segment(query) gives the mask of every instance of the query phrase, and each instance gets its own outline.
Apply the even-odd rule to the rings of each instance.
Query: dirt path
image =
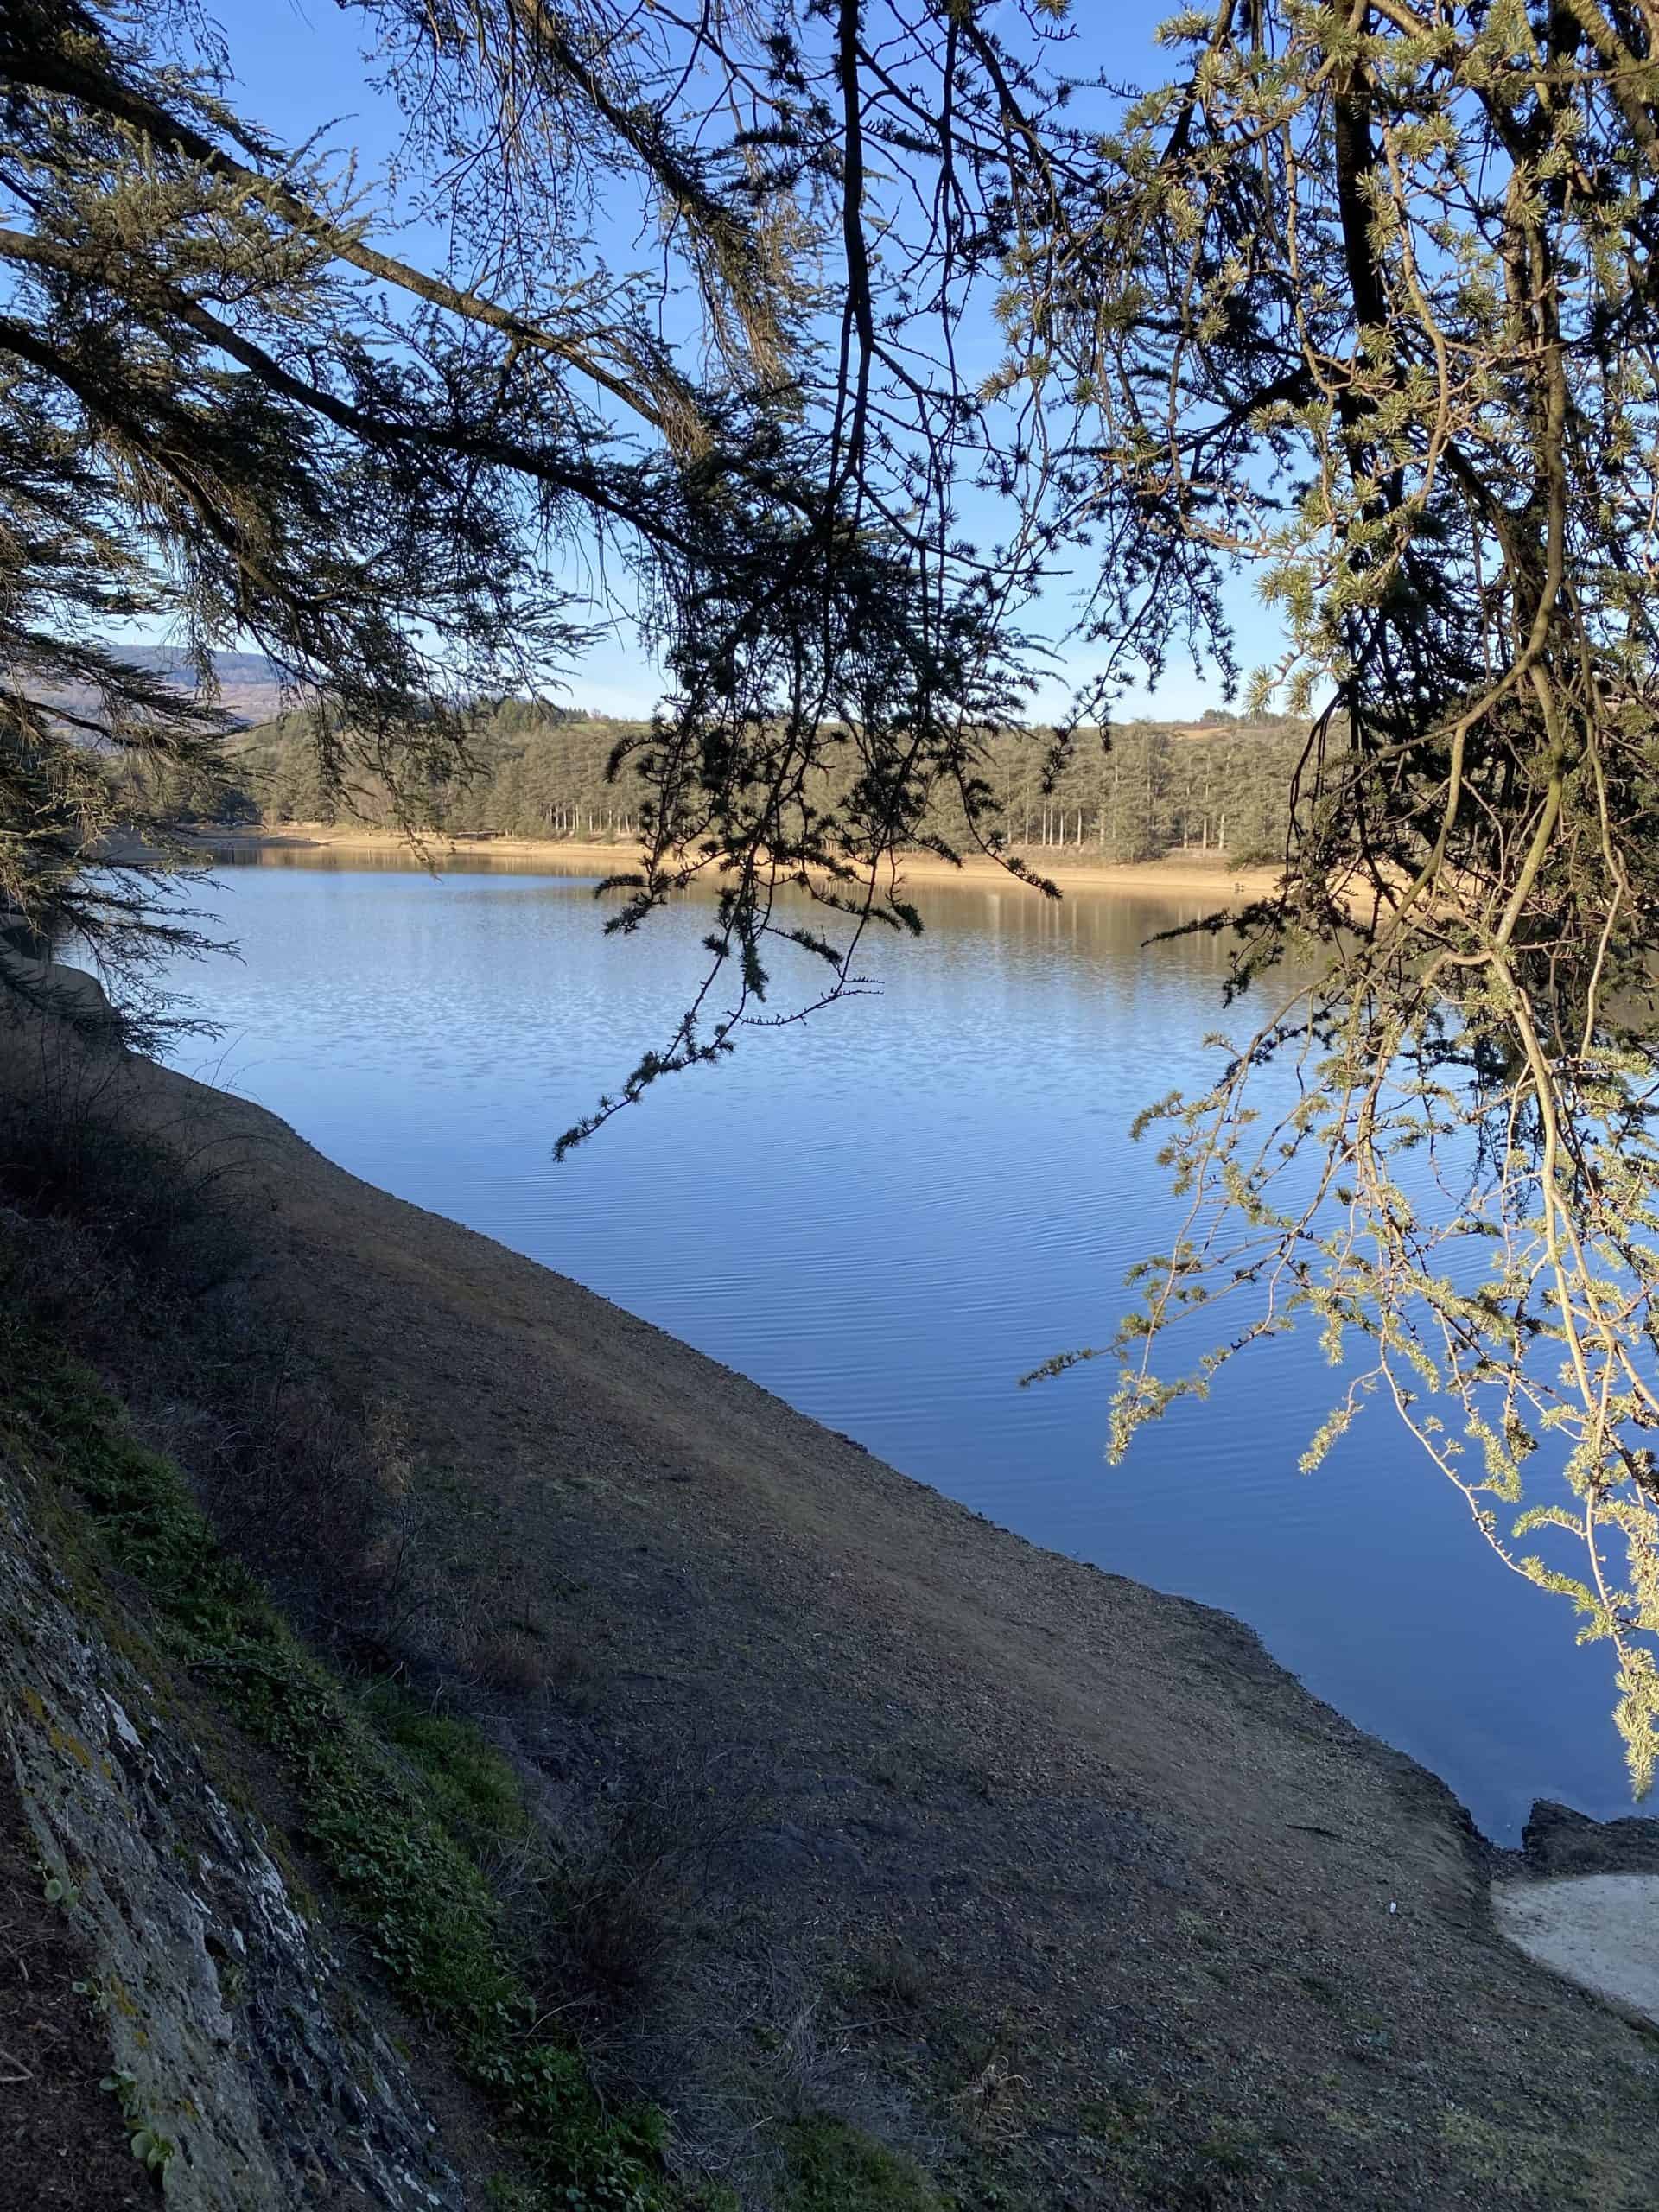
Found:
[[[853,2101],[919,2146],[974,2207],[1541,2207],[1648,2208],[1659,2199],[1659,2041],[1523,1960],[1497,1935],[1486,1893],[1492,1858],[1441,1784],[1313,1699],[1231,1618],[1034,1548],[905,1478],[688,1347],[499,1245],[355,1181],[260,1109],[143,1065],[136,1075],[145,1110],[242,1158],[250,1296],[295,1314],[340,1386],[398,1414],[463,1544],[474,1522],[499,1578],[456,1596],[552,1653],[551,1691],[499,1695],[496,1708],[554,1795],[655,1787],[675,1820],[715,1799],[741,1805],[683,1917],[672,1981],[637,2024],[629,2059],[695,2133],[748,2094],[747,2070],[788,2066],[802,2107]]]

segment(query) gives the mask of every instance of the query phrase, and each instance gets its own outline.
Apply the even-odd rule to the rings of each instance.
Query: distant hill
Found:
[[[215,652],[212,657],[224,709],[246,726],[270,721],[282,711],[283,702],[277,672],[264,654],[233,652]],[[194,689],[194,677],[186,656],[178,647],[125,645],[114,648],[129,663],[177,678],[182,689]]]
[[[211,656],[220,690],[219,704],[235,721],[246,728],[271,721],[283,712],[284,702],[276,671],[264,654],[219,651]],[[108,648],[116,657],[130,664],[172,678],[187,692],[194,690],[194,674],[187,656],[180,648],[119,644]],[[47,690],[43,697],[72,713],[86,714],[96,710],[97,700],[90,687],[73,685]]]

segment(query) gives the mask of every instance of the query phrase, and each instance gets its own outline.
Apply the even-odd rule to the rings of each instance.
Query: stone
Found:
[[[26,1480],[0,1459],[0,1757],[8,1759],[46,1876],[92,1959],[91,1994],[106,2024],[112,2073],[125,2077],[130,2116],[173,2145],[164,2170],[165,2200],[177,2212],[314,2212],[321,2205],[372,2204],[386,2212],[462,2212],[461,2184],[435,2149],[435,2133],[395,2054],[353,1999],[324,1934],[296,1902],[272,1839],[251,1813],[232,1807],[180,1719],[158,1659],[153,1682],[77,1604],[29,1513]]]

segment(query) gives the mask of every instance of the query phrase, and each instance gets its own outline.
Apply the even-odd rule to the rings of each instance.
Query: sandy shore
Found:
[[[1115,864],[1077,854],[1072,849],[1031,848],[1019,855],[1038,874],[1048,876],[1059,888],[1119,893],[1125,895],[1211,899],[1219,906],[1268,894],[1278,880],[1272,868],[1235,867],[1214,857],[1186,854],[1142,863]],[[434,840],[429,854],[441,866],[474,859],[608,874],[625,872],[638,864],[638,850],[626,843],[465,837]],[[296,823],[282,830],[228,833],[206,840],[216,850],[257,851],[322,849],[342,855],[388,855],[409,849],[395,832]],[[979,855],[968,857],[957,868],[931,854],[913,854],[905,859],[900,874],[906,883],[976,882],[1038,896],[1006,869]]]

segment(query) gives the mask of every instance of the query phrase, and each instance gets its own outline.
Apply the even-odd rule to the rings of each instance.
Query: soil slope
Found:
[[[455,1602],[550,1653],[551,1685],[492,1691],[498,1726],[535,1769],[550,1807],[654,1778],[671,1822],[724,1808],[650,1999],[617,2034],[618,2062],[712,2139],[752,2063],[790,2063],[803,2110],[862,2101],[858,2117],[910,2142],[969,2206],[1647,2207],[1659,2200],[1659,2039],[1526,1961],[1498,1936],[1487,1895],[1495,1858],[1441,1784],[1313,1699],[1235,1620],[1033,1548],[900,1475],[734,1374],[526,1259],[352,1179],[257,1107],[135,1062],[132,1109],[236,1168],[223,1184],[247,1230],[237,1294],[302,1324],[337,1386],[395,1418],[477,1575],[458,1567]]]

